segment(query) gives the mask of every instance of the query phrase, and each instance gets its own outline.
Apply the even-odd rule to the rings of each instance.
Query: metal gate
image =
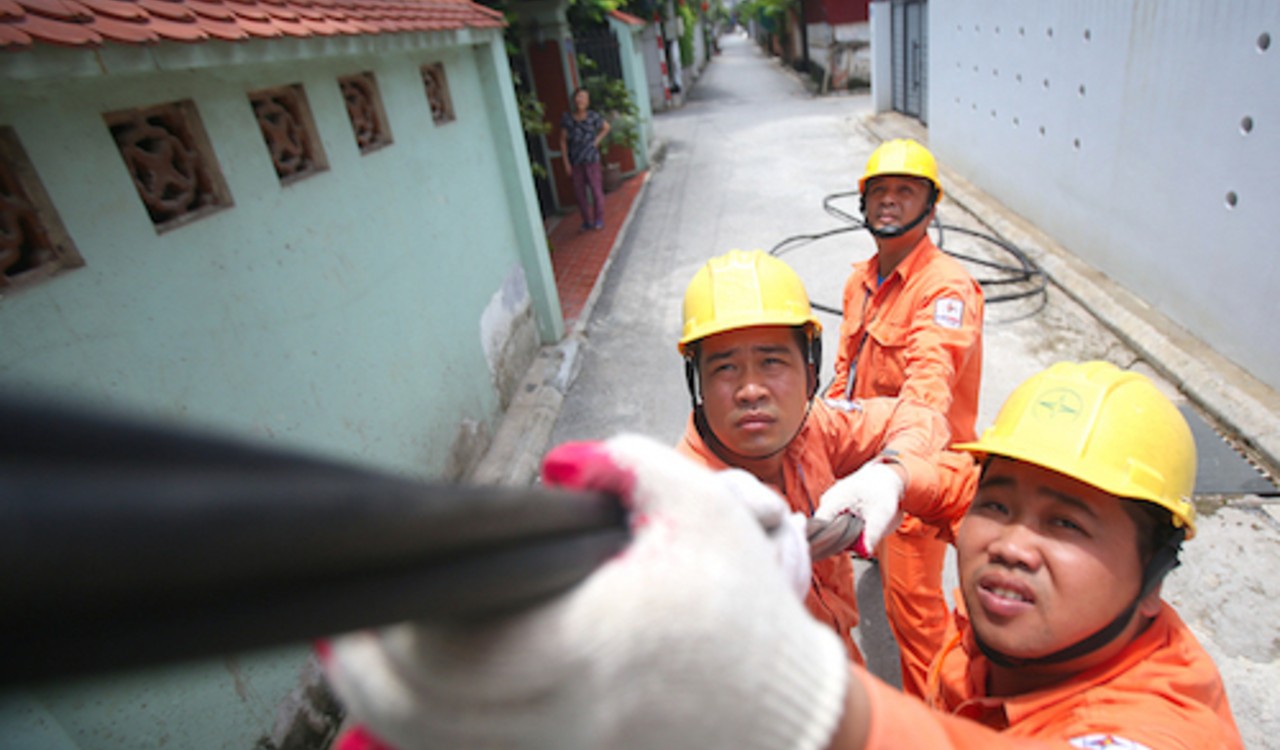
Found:
[[[920,0],[906,0],[892,3],[892,105],[895,110],[917,118],[927,125],[927,3]]]
[[[598,73],[612,79],[623,80],[623,72],[618,40],[608,25],[590,28],[573,28],[573,43],[575,52],[585,56],[595,63]]]

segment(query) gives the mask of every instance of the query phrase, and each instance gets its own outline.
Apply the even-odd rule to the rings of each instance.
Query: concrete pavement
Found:
[[[916,122],[893,116],[872,117],[866,96],[813,97],[799,78],[762,55],[744,38],[727,38],[681,109],[657,116],[655,126],[664,150],[620,237],[608,272],[575,329],[560,344],[545,348],[527,375],[475,481],[529,482],[547,445],[570,439],[600,438],[628,429],[674,443],[684,426],[689,404],[675,342],[679,329],[679,298],[690,276],[706,258],[734,247],[769,249],[791,236],[834,230],[841,225],[821,207],[828,195],[853,189],[865,159],[880,139],[906,134],[928,139]],[[1173,397],[1185,396],[1262,461],[1276,465],[1278,435],[1276,395],[1173,328],[1145,307],[942,165],[947,199],[939,208],[944,223],[999,233],[1032,255],[1054,282],[1043,297],[989,306],[980,428],[988,425],[1008,392],[1026,377],[1058,359],[1104,359],[1153,374]],[[1186,546],[1183,567],[1171,576],[1164,591],[1217,660],[1248,747],[1274,747],[1280,736],[1280,716],[1272,687],[1280,682],[1280,586],[1271,572],[1280,564],[1280,526],[1274,501],[1246,494],[1201,503],[1200,535]],[[797,245],[784,256],[799,271],[815,301],[837,307],[848,265],[875,252],[869,237],[859,231]],[[893,644],[879,612],[874,566],[861,565],[858,582],[863,621],[858,635],[874,671],[894,681]],[[960,241],[954,244],[964,252],[1001,260],[988,246]],[[838,318],[824,316],[827,351],[834,349]]]

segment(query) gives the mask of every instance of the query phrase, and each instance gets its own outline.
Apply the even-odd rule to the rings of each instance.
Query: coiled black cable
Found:
[[[943,223],[935,216],[931,225],[937,232],[936,246],[956,259],[1004,274],[996,277],[981,277],[975,278],[984,290],[984,302],[988,305],[1042,295],[1041,307],[1046,293],[1047,279],[1043,271],[1026,252],[1002,237],[955,225]],[[868,228],[862,218],[851,214],[834,205],[834,201],[859,195],[857,190],[828,194],[823,200],[823,207],[826,212],[849,225],[814,234],[796,235],[785,238],[769,250],[769,254],[778,257],[807,244],[836,235]],[[1014,258],[1015,264],[1002,263],[949,250],[945,246],[945,233],[948,230],[967,235],[990,243]],[[985,294],[990,288],[1029,283],[1029,287],[991,295]],[[811,301],[813,309],[842,316],[843,310]]]

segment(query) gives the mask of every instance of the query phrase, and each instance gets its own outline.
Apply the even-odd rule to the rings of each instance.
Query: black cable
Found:
[[[0,638],[11,647],[0,664],[0,688],[257,649],[406,620],[469,621],[527,607],[567,590],[625,547],[629,537],[626,514],[616,496],[538,487],[488,487],[426,481],[158,423],[150,424],[72,404],[39,403],[29,393],[0,393],[0,576]]]
[[[932,226],[937,232],[936,246],[944,252],[960,261],[1007,274],[1005,276],[976,279],[984,291],[984,303],[989,305],[1046,294],[1047,277],[1035,261],[1023,250],[1002,237],[951,224],[944,224],[935,216]],[[860,195],[857,190],[827,194],[823,200],[823,211],[850,225],[814,234],[794,235],[786,238],[769,250],[769,254],[777,257],[810,243],[836,235],[868,228],[863,220],[833,205],[834,200]],[[949,250],[945,246],[945,234],[947,230],[958,232],[990,243],[1015,258],[1016,265],[976,257]],[[1031,284],[1030,288],[993,295],[985,294],[989,288],[1015,284]],[[813,309],[842,316],[843,310],[811,301]]]

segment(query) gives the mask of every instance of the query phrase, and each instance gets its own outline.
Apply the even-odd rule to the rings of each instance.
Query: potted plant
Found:
[[[610,132],[601,143],[605,191],[610,192],[620,184],[622,176],[622,164],[624,159],[634,164],[633,150],[639,146],[639,131],[638,108],[624,82],[601,74],[595,62],[583,55],[578,55],[579,68],[583,75],[582,84],[588,90],[592,108],[602,113],[610,122]]]

